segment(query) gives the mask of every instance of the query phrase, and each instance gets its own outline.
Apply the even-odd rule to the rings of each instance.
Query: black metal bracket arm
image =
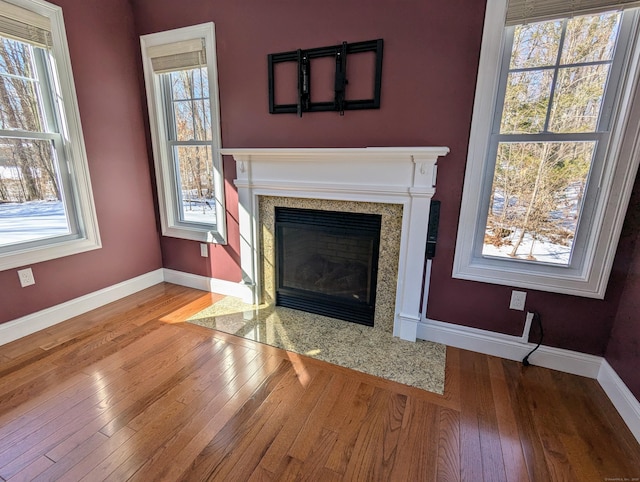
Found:
[[[269,109],[270,114],[289,113],[296,113],[301,117],[303,112],[336,111],[343,115],[345,110],[364,109],[378,109],[380,105],[382,66],[383,39],[351,43],[344,42],[339,45],[303,50],[299,49],[294,51],[278,53],[268,55]],[[347,93],[347,59],[349,55],[372,51],[375,55],[375,68],[373,74],[373,97],[366,99],[349,99]],[[322,57],[335,57],[334,93],[334,101],[311,102],[311,60]],[[286,62],[297,62],[297,104],[276,104],[275,97],[275,65]]]

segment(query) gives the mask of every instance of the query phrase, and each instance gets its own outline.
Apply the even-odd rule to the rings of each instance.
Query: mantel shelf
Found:
[[[449,148],[440,146],[428,147],[376,147],[354,148],[224,148],[219,151],[224,155],[231,155],[238,159],[257,161],[261,160],[298,161],[336,160],[345,159],[352,161],[393,161],[443,157],[449,153]]]

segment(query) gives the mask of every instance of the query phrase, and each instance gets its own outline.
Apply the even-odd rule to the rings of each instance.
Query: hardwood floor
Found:
[[[640,475],[640,448],[596,381],[448,347],[445,388],[443,396],[405,386],[190,324],[182,321],[218,299],[216,295],[163,283],[0,348],[0,480],[137,480],[184,480],[265,481],[269,480],[420,481],[580,481],[637,480]]]

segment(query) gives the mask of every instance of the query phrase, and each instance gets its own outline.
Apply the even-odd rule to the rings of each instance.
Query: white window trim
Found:
[[[215,37],[215,25],[211,22],[142,36],[140,37],[147,96],[150,126],[157,187],[162,234],[166,236],[211,243],[226,244],[226,218],[223,167],[220,151],[221,142],[217,65]],[[216,231],[180,223],[174,207],[176,195],[174,190],[172,158],[167,141],[168,137],[162,95],[162,88],[160,76],[154,73],[150,58],[147,54],[147,49],[154,46],[191,40],[198,38],[204,38],[209,79],[212,137],[212,153],[214,165],[214,184],[216,208]]]
[[[612,135],[600,184],[599,200],[594,215],[594,226],[586,240],[584,260],[580,266],[568,268],[482,257],[477,251],[477,219],[483,219],[482,183],[486,181],[487,153],[494,114],[502,56],[507,0],[495,0],[487,3],[467,162],[453,269],[454,278],[602,299],[605,293],[619,238],[640,160],[640,99],[638,92],[640,73],[640,54],[638,32],[631,32],[628,67],[622,74],[623,93],[614,109]]]
[[[67,122],[60,127],[67,159],[74,179],[74,194],[76,198],[81,238],[59,242],[54,239],[49,243],[34,247],[22,249],[18,247],[14,250],[0,255],[0,271],[59,258],[101,248],[101,243],[83,135],[67,40],[62,11],[60,7],[41,0],[4,0],[50,19],[53,45],[52,49],[62,100],[63,121]]]

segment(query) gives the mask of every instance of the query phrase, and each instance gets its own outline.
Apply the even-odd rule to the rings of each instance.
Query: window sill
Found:
[[[90,239],[84,238],[51,245],[37,247],[13,252],[0,255],[0,271],[3,271],[23,266],[30,265],[85,252],[102,248],[101,243],[99,239]]]
[[[206,243],[226,245],[227,243],[226,239],[223,235],[216,231],[182,227],[167,227],[163,229],[162,234],[163,236],[189,240]]]

